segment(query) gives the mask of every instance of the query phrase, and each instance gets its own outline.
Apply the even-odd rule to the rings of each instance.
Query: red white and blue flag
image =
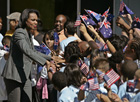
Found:
[[[51,53],[51,50],[43,43],[41,43],[40,46],[34,46],[34,48],[38,51],[47,55]]]
[[[132,28],[136,28],[140,29],[140,19],[138,17],[134,17],[134,19],[132,23]]]
[[[75,27],[79,26],[81,23],[80,15],[78,15],[75,23],[74,26]]]
[[[99,85],[97,77],[93,77],[95,78],[88,79],[89,85],[89,90],[95,90],[99,89]]]
[[[58,47],[59,41],[59,37],[57,33],[58,32],[54,32],[54,49],[55,51]]]
[[[112,30],[110,26],[110,23],[108,22],[106,16],[105,18],[101,25],[99,30],[103,36],[104,38],[108,38],[112,37]]]
[[[102,17],[108,17],[109,12],[110,8],[108,8],[102,15]]]
[[[99,23],[100,19],[101,15],[93,11],[89,10],[86,10],[85,8],[86,13],[93,19],[95,18]]]
[[[108,51],[109,51],[109,49],[107,45],[108,44],[104,44],[103,46],[98,49],[103,52]]]
[[[106,74],[97,69],[96,72],[99,76],[100,78],[104,78],[102,77]]]
[[[123,1],[123,0],[120,2],[120,6],[119,13],[120,15],[127,14],[134,14],[127,6]]]
[[[129,92],[134,92],[135,86],[135,82],[131,80],[128,80],[127,82],[127,86],[126,91]]]
[[[84,84],[80,86],[80,89],[84,91],[88,91],[89,89],[89,82],[88,82],[84,83]]]
[[[80,16],[82,20],[86,26],[91,25],[96,25],[96,24],[92,19],[85,15],[80,15]]]
[[[89,71],[89,67],[84,63],[83,63],[80,68],[80,69],[84,75],[85,73],[86,77]]]
[[[112,69],[106,73],[103,77],[105,81],[109,87],[113,84],[118,80],[119,80],[120,76]]]

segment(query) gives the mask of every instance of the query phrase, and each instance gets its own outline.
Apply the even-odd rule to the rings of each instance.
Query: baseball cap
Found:
[[[8,19],[12,19],[19,20],[21,13],[19,12],[14,12],[7,16]]]

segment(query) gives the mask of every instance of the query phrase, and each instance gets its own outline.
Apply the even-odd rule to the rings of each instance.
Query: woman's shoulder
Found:
[[[14,35],[19,33],[23,33],[23,34],[27,33],[27,30],[22,28],[17,28],[14,33]]]

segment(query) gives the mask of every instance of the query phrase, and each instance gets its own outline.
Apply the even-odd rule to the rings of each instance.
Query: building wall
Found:
[[[126,5],[134,12],[135,15],[136,13],[136,16],[140,18],[140,13],[139,12],[140,8],[139,4],[140,6],[140,0],[123,0]],[[119,4],[120,6],[120,0],[114,0],[115,4],[114,2],[115,6],[114,9],[115,13],[114,11],[115,16],[114,21],[114,33],[120,35],[121,34],[121,30],[118,26],[117,28],[115,21],[117,17],[119,12],[119,6],[120,8]],[[134,15],[133,15],[131,15],[133,19]]]
[[[54,25],[54,21],[56,16],[61,13],[69,16],[73,21],[76,20],[77,0],[21,0],[10,0],[10,11],[11,13],[16,11],[21,12],[26,8],[33,8],[39,10],[41,15],[41,18],[43,22],[43,27],[46,29],[52,29]],[[114,22],[112,22],[113,24],[113,32],[117,34],[121,34],[121,30],[120,28],[116,26],[115,22],[117,15],[118,17],[118,13],[120,2],[120,0],[81,0],[81,14],[86,14],[84,10],[85,9],[90,9],[94,11],[102,14],[110,5],[110,12],[115,14]],[[0,16],[2,16],[3,20],[3,28],[1,32],[2,32],[4,35],[6,30],[7,24],[6,26],[7,20],[6,18],[7,14],[7,0],[0,0]],[[140,5],[140,0],[123,0],[132,11],[139,17],[140,17],[140,13],[139,12],[140,8],[139,3]],[[114,4],[115,6],[112,5]]]
[[[3,26],[1,31],[0,32],[4,35],[6,31],[7,25],[7,17],[6,19],[7,11],[7,0],[0,0],[0,15],[2,18],[3,22]]]
[[[40,17],[43,22],[43,25],[44,29],[51,29],[53,26],[54,21],[55,7],[55,0],[21,0],[23,1],[19,0],[11,0],[11,8],[10,6],[11,12],[15,12],[16,11],[21,12],[26,8],[31,8],[39,10],[40,14]]]

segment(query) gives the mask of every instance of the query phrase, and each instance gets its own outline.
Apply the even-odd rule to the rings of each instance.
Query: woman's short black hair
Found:
[[[39,11],[35,9],[24,9],[22,13],[21,14],[19,22],[18,28],[25,28],[26,26],[26,22],[29,17],[29,14],[32,13],[37,13],[35,14],[39,17],[38,18],[40,17]]]

